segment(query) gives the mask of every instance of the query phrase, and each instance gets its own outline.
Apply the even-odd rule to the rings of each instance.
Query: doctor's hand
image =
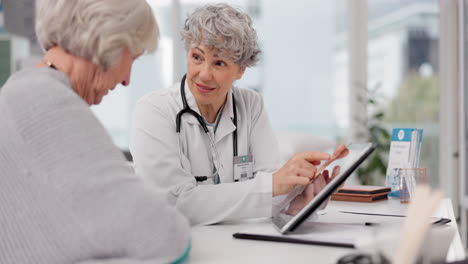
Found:
[[[329,173],[327,169],[315,179],[313,183],[309,184],[303,192],[292,200],[287,210],[286,209],[286,214],[294,216],[316,196],[324,187],[340,173],[340,166],[335,166],[332,173],[332,177],[329,177]],[[330,197],[329,197],[327,201],[322,204],[320,209],[324,209],[326,206]]]
[[[274,196],[283,195],[288,193],[297,185],[307,185],[314,176],[316,174],[317,168],[316,166],[320,164],[322,160],[327,160],[330,158],[330,154],[321,152],[301,152],[295,154],[283,167],[273,174],[273,178],[272,195]]]

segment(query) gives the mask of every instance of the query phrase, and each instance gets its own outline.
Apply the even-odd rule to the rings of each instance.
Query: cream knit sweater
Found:
[[[0,264],[105,263],[166,263],[176,261],[187,249],[189,242],[189,226],[183,216],[167,204],[164,194],[155,189],[135,175],[119,150],[114,144],[104,128],[95,117],[88,106],[71,88],[70,81],[64,73],[48,68],[30,68],[14,74],[0,90]]]

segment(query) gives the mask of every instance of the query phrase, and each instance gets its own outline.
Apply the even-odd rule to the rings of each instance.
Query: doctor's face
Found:
[[[219,50],[205,45],[201,45],[189,49],[187,61],[187,82],[191,92],[194,96],[199,107],[202,105],[211,105],[215,107],[215,109],[219,109],[225,101],[228,92],[235,80],[239,80],[242,76],[245,70],[245,67],[241,67],[231,60],[218,57]]]

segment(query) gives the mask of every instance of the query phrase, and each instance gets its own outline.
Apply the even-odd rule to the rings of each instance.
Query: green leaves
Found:
[[[357,171],[358,178],[363,185],[373,185],[378,183],[378,179],[375,177],[385,177],[386,171],[387,157],[391,141],[391,137],[389,132],[383,122],[385,117],[385,113],[379,105],[378,101],[376,99],[380,85],[376,85],[373,89],[368,89],[368,99],[367,101],[368,105],[367,109],[373,112],[368,117],[367,122],[362,124],[362,125],[367,127],[369,134],[369,140],[377,144],[377,148],[374,152]]]

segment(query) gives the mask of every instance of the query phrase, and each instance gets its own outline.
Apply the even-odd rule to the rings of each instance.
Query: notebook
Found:
[[[346,185],[331,195],[331,199],[337,201],[363,202],[375,202],[384,200],[388,199],[388,194],[391,190],[390,187],[377,186],[359,185]]]

